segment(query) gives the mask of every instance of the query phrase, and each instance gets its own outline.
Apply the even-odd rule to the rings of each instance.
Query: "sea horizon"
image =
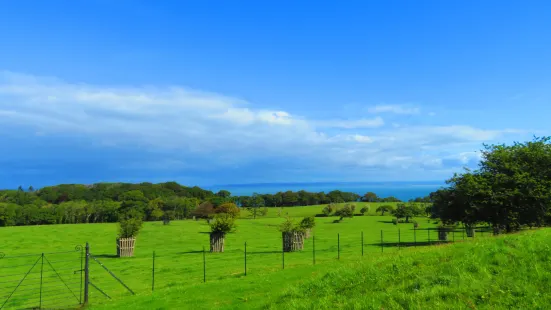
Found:
[[[285,182],[263,183],[232,184],[205,186],[204,188],[211,191],[216,192],[220,190],[228,190],[233,196],[249,196],[255,193],[262,194],[274,194],[278,192],[305,190],[309,192],[329,192],[335,190],[339,190],[345,192],[351,192],[362,195],[368,192],[373,192],[380,197],[386,197],[393,196],[404,201],[418,197],[423,197],[440,188],[445,185],[445,181],[417,181],[413,182],[401,181],[385,182]]]

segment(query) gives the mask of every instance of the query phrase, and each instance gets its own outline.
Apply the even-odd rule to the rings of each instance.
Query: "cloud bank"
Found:
[[[439,178],[464,165],[473,163],[475,156],[470,153],[480,148],[482,142],[490,142],[523,132],[515,129],[484,129],[458,124],[435,126],[387,126],[382,116],[368,115],[386,113],[412,115],[419,114],[420,108],[389,105],[373,106],[365,116],[359,111],[354,119],[311,119],[306,115],[297,115],[290,111],[257,109],[254,104],[242,99],[180,87],[133,87],[113,86],[109,87],[69,82],[54,78],[33,76],[8,72],[0,72],[0,140],[23,132],[27,135],[11,146],[22,149],[28,141],[39,139],[75,141],[103,152],[117,150],[148,155],[120,159],[117,169],[142,169],[153,173],[162,169],[178,171],[182,173],[211,170],[210,183],[240,183],[253,182],[263,177],[266,182],[276,181],[359,180],[374,181],[373,177],[395,179],[408,173],[415,179]],[[236,181],[218,180],[215,174],[216,170],[232,171]],[[9,154],[2,154],[0,160],[12,164],[17,159]],[[33,154],[35,160],[45,155],[38,152]],[[244,169],[256,169],[255,174]]]

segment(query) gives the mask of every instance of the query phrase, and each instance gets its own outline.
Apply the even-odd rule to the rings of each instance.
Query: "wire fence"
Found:
[[[82,288],[84,284],[82,275],[83,269],[83,247],[77,246],[74,251],[11,256],[0,253],[0,309],[65,309],[82,304]]]
[[[380,232],[337,233],[332,237],[321,237],[315,236],[305,239],[303,250],[294,252],[283,252],[282,238],[271,240],[251,240],[243,243],[241,247],[234,246],[222,253],[211,253],[208,247],[199,248],[193,251],[165,250],[157,250],[148,255],[140,255],[128,258],[120,258],[115,255],[94,254],[93,245],[77,246],[74,251],[13,256],[0,254],[0,309],[26,308],[39,309],[65,309],[89,303],[100,303],[108,300],[172,287],[231,278],[239,278],[254,274],[262,275],[288,268],[318,264],[339,260],[357,260],[363,257],[396,252],[408,247],[417,247],[444,244],[492,236],[490,227],[476,227],[473,234],[463,228],[443,231],[436,228],[381,230]]]

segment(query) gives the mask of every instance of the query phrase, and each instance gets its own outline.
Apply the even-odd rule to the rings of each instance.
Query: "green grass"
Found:
[[[370,256],[354,262],[329,262],[315,266],[305,266],[288,269],[268,275],[257,274],[237,279],[226,279],[205,284],[183,285],[149,294],[144,294],[107,304],[92,307],[92,309],[243,309],[549,309],[551,305],[551,231],[546,229],[513,235],[479,239],[450,245],[408,249],[398,252]]]
[[[313,268],[313,239],[306,239],[304,252],[285,254],[285,270],[282,270],[281,235],[277,228],[284,218],[277,218],[277,210],[271,209],[268,216],[256,219],[239,219],[237,232],[227,235],[225,253],[208,253],[209,228],[205,221],[175,221],[166,227],[160,222],[146,222],[138,237],[135,258],[115,258],[117,224],[56,225],[0,228],[0,251],[5,253],[6,257],[0,260],[0,282],[11,281],[0,285],[0,305],[6,296],[43,252],[70,251],[62,254],[45,254],[46,260],[43,267],[40,260],[24,282],[27,291],[18,290],[8,305],[22,306],[40,299],[36,288],[39,284],[40,268],[44,268],[50,277],[47,287],[54,286],[64,294],[67,303],[73,302],[81,296],[72,296],[49,265],[48,260],[63,279],[77,295],[80,290],[80,273],[75,271],[80,269],[81,253],[73,251],[74,246],[90,242],[91,253],[138,295],[151,299],[152,279],[152,253],[156,252],[155,285],[155,302],[164,295],[160,293],[168,289],[190,292],[197,298],[197,308],[201,305],[211,292],[221,290],[223,286],[229,285],[242,293],[238,299],[220,298],[221,302],[230,306],[245,300],[251,300],[258,304],[267,292],[280,289],[285,283],[310,277],[328,265],[330,269],[344,262],[353,262],[381,256],[381,229],[385,242],[416,242],[420,245],[429,238],[426,228],[436,226],[425,218],[419,218],[420,228],[414,235],[413,224],[392,225],[390,216],[358,216],[339,223],[333,223],[334,218],[316,218],[315,238],[316,266]],[[111,302],[95,289],[91,288],[90,301],[93,306],[104,305],[115,305],[118,300],[126,301],[130,293],[104,270],[98,263],[92,261],[90,271],[91,282],[115,300]],[[283,214],[287,213],[298,220],[303,216],[319,214],[324,206],[285,208]],[[206,273],[207,283],[203,284],[203,247],[207,248],[206,259]],[[400,251],[397,247],[384,247],[384,255],[394,255]],[[247,277],[244,276],[244,245],[247,241]],[[211,306],[219,300],[216,293],[206,305]],[[340,262],[338,259],[337,240],[340,234]],[[362,231],[364,235],[364,257],[362,251],[361,235]],[[37,253],[26,257],[14,257],[18,254]],[[433,230],[430,236],[431,240],[437,239],[437,235]],[[455,234],[455,239],[462,239],[461,234]],[[7,270],[12,277],[5,277]],[[48,291],[43,294],[49,298]],[[261,283],[265,283],[263,290]]]

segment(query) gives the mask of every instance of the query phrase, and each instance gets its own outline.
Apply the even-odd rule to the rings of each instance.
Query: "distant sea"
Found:
[[[384,197],[393,196],[401,200],[406,201],[413,198],[426,196],[432,192],[444,186],[445,182],[433,181],[431,182],[380,182],[358,183],[274,183],[252,184],[235,184],[225,185],[205,186],[206,189],[216,192],[223,189],[229,191],[236,196],[247,196],[255,193],[262,194],[273,194],[290,190],[295,191],[304,190],[310,192],[329,192],[334,190],[338,190],[346,192],[351,192],[362,195],[368,192],[374,192],[380,197]]]

